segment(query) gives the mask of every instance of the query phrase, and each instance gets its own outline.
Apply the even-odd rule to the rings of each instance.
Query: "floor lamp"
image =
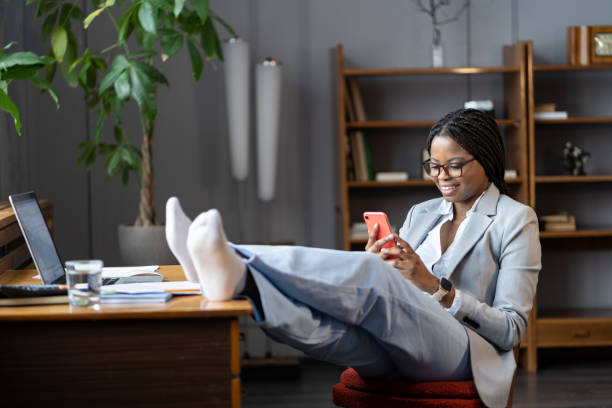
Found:
[[[248,42],[240,38],[231,38],[223,43],[225,83],[229,139],[232,175],[238,182],[240,241],[245,241],[246,207],[246,185],[245,181],[248,176],[249,166],[249,128],[250,106],[250,51]]]
[[[269,204],[275,196],[276,174],[276,168],[278,152],[282,74],[282,65],[278,62],[271,58],[267,58],[262,62],[256,65],[255,75],[256,109],[256,123],[258,170],[258,197],[264,204],[264,216],[262,217],[264,230],[264,241],[269,243]]]

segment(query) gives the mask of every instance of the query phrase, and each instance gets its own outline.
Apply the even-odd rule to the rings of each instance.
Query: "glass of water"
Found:
[[[101,282],[103,263],[101,260],[76,260],[65,262],[68,290],[69,301],[72,306],[90,306],[99,304]]]

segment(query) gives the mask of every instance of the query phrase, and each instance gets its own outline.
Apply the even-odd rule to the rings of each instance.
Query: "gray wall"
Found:
[[[208,63],[200,83],[192,83],[188,57],[184,51],[170,61],[158,64],[172,83],[169,88],[161,88],[155,145],[156,197],[159,220],[164,222],[164,201],[173,194],[179,197],[188,215],[193,217],[206,208],[220,208],[230,240],[252,242],[291,240],[299,244],[327,247],[338,247],[338,184],[333,59],[330,51],[338,42],[344,45],[347,67],[427,67],[430,63],[431,27],[426,15],[417,12],[413,2],[406,0],[212,0],[212,8],[231,23],[242,37],[251,42],[253,63],[270,55],[283,62],[285,68],[277,197],[267,210],[257,200],[254,150],[246,186],[247,214],[239,215],[238,184],[230,177],[222,70]],[[64,258],[100,256],[110,265],[120,263],[116,241],[116,224],[133,222],[137,208],[137,186],[122,187],[117,179],[108,181],[98,165],[90,174],[75,166],[77,142],[91,136],[92,120],[86,115],[80,89],[69,89],[56,80],[63,107],[57,112],[49,98],[28,86],[18,85],[13,90],[24,117],[24,136],[15,136],[4,114],[0,116],[0,199],[5,199],[9,193],[33,189],[56,204],[56,239]],[[608,25],[612,4],[609,0],[472,0],[472,5],[459,21],[443,26],[446,63],[450,66],[482,66],[501,65],[501,46],[521,39],[534,41],[536,64],[565,63],[565,28],[569,25]],[[502,106],[499,77],[447,81],[443,78],[410,80],[385,78],[384,82],[364,81],[363,88],[371,117],[436,119],[468,98],[491,98]],[[32,9],[19,2],[0,3],[2,41],[18,39],[22,47],[43,52],[38,25],[32,28]],[[576,99],[590,111],[607,103],[605,92],[593,98],[577,87],[561,97],[569,101]],[[126,112],[123,117],[135,141],[140,134],[136,111]],[[93,46],[105,45],[110,31],[103,29],[96,35],[88,34],[87,41]],[[609,268],[612,264],[609,253],[600,251],[588,257]],[[549,283],[550,291],[541,286],[545,299],[555,299],[555,290],[570,289]],[[593,305],[587,294],[597,285],[591,285],[573,300]],[[604,211],[599,215],[603,224],[612,225],[612,216]],[[401,221],[401,210],[392,217]],[[431,92],[442,87],[445,92]],[[425,137],[425,131],[415,137]],[[546,262],[556,262],[556,256]]]

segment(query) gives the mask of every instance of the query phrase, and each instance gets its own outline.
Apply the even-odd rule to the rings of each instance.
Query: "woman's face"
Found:
[[[440,174],[436,177],[432,178],[445,199],[449,202],[471,204],[476,200],[489,185],[489,181],[483,168],[477,160],[467,161],[475,158],[450,137],[443,135],[438,135],[432,139],[430,151],[432,165],[451,165],[440,169]],[[462,163],[466,163],[461,169],[461,175],[457,177],[451,177],[447,172],[457,172]]]

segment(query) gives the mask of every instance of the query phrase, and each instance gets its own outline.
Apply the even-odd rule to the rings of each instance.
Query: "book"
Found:
[[[350,235],[351,239],[368,239],[368,231],[367,226],[365,222],[356,222],[351,225],[350,231]]]
[[[377,172],[375,176],[375,180],[381,182],[389,182],[404,181],[408,180],[409,176],[407,172]]]
[[[576,224],[575,217],[567,214],[559,214],[545,215],[540,217],[539,220],[541,224],[541,229],[545,231],[552,231],[556,232],[567,231],[576,231]]]
[[[103,293],[100,297],[100,304],[123,304],[146,303],[164,303],[172,298],[172,294],[167,292],[160,292],[158,293],[135,293],[131,294],[121,293],[111,293],[107,294]]]
[[[543,104],[537,105],[534,107],[534,112],[555,112],[556,110],[556,104],[554,103],[547,103]]]
[[[356,119],[358,121],[367,121],[364,107],[363,102],[357,81],[356,77],[349,77],[348,80],[350,92]]]
[[[361,136],[362,132],[354,131],[349,134],[352,152],[353,163],[355,170],[355,179],[358,181],[368,181],[368,173],[365,152],[365,147]]]
[[[0,298],[0,307],[20,306],[35,305],[68,304],[68,295],[56,295],[54,296],[47,296],[25,297]]]
[[[518,177],[518,174],[517,170],[513,169],[505,169],[504,176],[505,179]]]
[[[545,215],[539,216],[539,221],[542,222],[570,222],[573,217],[565,213],[561,213],[557,214]]]
[[[553,112],[534,112],[534,119],[539,120],[546,120],[567,119],[568,115],[567,111],[555,111]]]
[[[360,131],[360,136],[362,140],[363,147],[365,159],[365,165],[367,180],[374,180],[374,174],[372,162],[372,157],[369,143],[368,139],[364,133]]]
[[[576,227],[575,223],[545,223],[544,226],[543,230],[545,231],[556,232],[560,232],[575,231]]]

